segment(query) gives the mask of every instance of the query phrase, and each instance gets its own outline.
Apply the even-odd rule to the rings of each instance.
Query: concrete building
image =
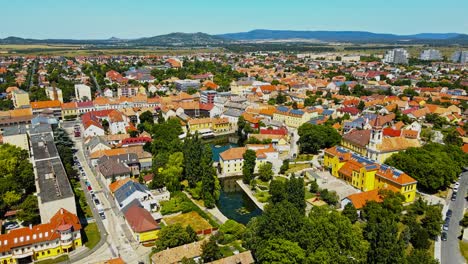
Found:
[[[428,61],[441,60],[442,58],[442,56],[439,50],[433,49],[426,49],[428,50],[423,50],[420,54],[420,60]]]
[[[63,97],[62,90],[59,88],[50,87],[46,87],[45,89],[47,97],[51,100],[57,100],[63,103]]]
[[[18,89],[19,90],[13,90],[12,93],[12,98],[13,104],[15,108],[29,107],[30,105],[30,101],[29,94],[26,92],[22,90]]]
[[[453,53],[452,57],[452,61],[456,63],[461,63],[463,64],[468,62],[468,51],[457,51]]]
[[[74,194],[55,145],[53,133],[50,125],[39,125],[30,128],[29,134],[31,149],[31,157],[36,180],[35,180],[38,198],[39,209],[42,223],[49,222],[53,215],[62,208],[76,215],[77,213]]]
[[[25,150],[29,151],[29,142],[27,132],[27,127],[23,125],[19,125],[17,126],[2,127],[1,130],[1,143],[4,144],[10,144],[18,147]]]
[[[186,91],[190,88],[196,89],[197,90],[199,89],[201,85],[199,80],[193,80],[188,79],[184,80],[177,80],[174,82],[178,91]]]
[[[408,61],[409,55],[407,51],[407,50],[399,48],[398,48],[396,49],[395,49],[387,51],[384,57],[383,61],[384,63],[401,64],[408,64]]]
[[[215,98],[217,94],[217,92],[213,90],[206,90],[201,92],[200,101],[201,103],[206,104],[214,104]]]
[[[77,100],[82,101],[87,101],[92,100],[91,87],[84,84],[75,84],[75,96]]]

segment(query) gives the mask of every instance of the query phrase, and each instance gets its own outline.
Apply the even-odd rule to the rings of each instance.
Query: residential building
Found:
[[[278,160],[279,153],[274,149],[273,145],[269,144],[266,145],[262,144],[257,145],[248,145],[245,147],[241,147],[231,148],[221,153],[220,152],[219,169],[221,174],[225,176],[234,175],[241,175],[244,162],[243,156],[247,149],[255,150],[257,158],[256,161],[255,171],[258,171],[258,167],[262,164],[268,162],[272,163]]]
[[[22,125],[19,125],[15,126],[1,127],[0,144],[8,144],[16,146],[20,148],[29,152],[29,141],[26,126]]]
[[[405,202],[412,202],[415,198],[417,181],[405,173],[389,166],[380,164],[363,156],[341,147],[333,147],[325,150],[324,159],[324,166],[329,169],[332,175],[345,181],[354,187],[364,191],[369,191],[377,189],[389,189],[393,191],[401,193],[405,198]]]
[[[60,101],[56,100],[51,100],[49,101],[43,101],[31,102],[31,106],[33,115],[43,114],[47,115],[51,115],[52,114],[55,118],[60,119],[62,116],[62,109]]]
[[[51,100],[57,100],[63,103],[63,98],[62,91],[60,88],[54,87],[49,87],[51,86],[45,88],[45,89],[47,97]]]
[[[127,97],[131,97],[136,96],[139,92],[139,87],[131,86],[121,86],[117,88],[117,95],[118,97],[122,96]]]
[[[458,63],[464,64],[468,62],[468,51],[455,51],[452,56],[452,60],[453,62]]]
[[[353,129],[348,133],[342,136],[341,145],[342,146],[355,152],[361,155],[366,156],[367,154],[367,147],[369,143],[370,139],[371,131],[369,130],[365,130]]]
[[[351,203],[357,210],[361,210],[369,201],[379,202],[383,202],[383,197],[379,194],[380,190],[378,189],[374,189],[374,190],[363,192],[352,194],[346,197],[341,200],[341,208],[344,208],[347,204]]]
[[[201,84],[199,80],[194,80],[187,79],[183,80],[177,80],[174,82],[178,91],[183,91],[185,92],[190,88],[197,90],[200,88]]]
[[[229,118],[198,118],[196,119],[190,119],[187,124],[189,131],[193,132],[203,130],[209,129],[213,131],[215,133],[220,133],[227,132],[231,130],[231,125],[228,119]]]
[[[88,101],[92,100],[91,87],[84,84],[75,84],[75,96],[78,101]]]
[[[159,203],[162,200],[157,200],[150,190],[144,185],[137,182],[131,181],[127,181],[127,182],[114,191],[113,195],[119,210],[126,211],[129,207],[134,201],[138,201],[141,207],[150,212],[157,212],[160,206]],[[161,197],[165,200],[170,200],[170,193],[166,191],[167,195]]]
[[[142,243],[153,241],[155,241],[158,237],[160,226],[153,218],[151,214],[146,209],[142,208],[137,205],[133,205],[124,213],[127,225],[132,230],[132,234],[134,238],[137,242]]]
[[[78,117],[79,113],[78,111],[78,107],[76,102],[70,102],[68,103],[62,103],[61,107],[62,109],[62,119],[73,118]]]
[[[206,90],[201,92],[200,101],[203,104],[214,104],[214,98],[216,97],[217,93],[216,91],[212,90]]]
[[[273,120],[278,122],[282,122],[284,124],[289,127],[296,128],[307,122],[312,118],[318,116],[318,112],[311,112],[303,110],[293,109],[283,106],[278,106],[273,114]]]
[[[21,108],[30,107],[30,103],[29,94],[22,90],[19,89],[11,91],[13,104],[15,108]]]
[[[50,220],[38,225],[20,228],[12,230],[5,234],[0,235],[0,263],[31,263],[40,260],[56,257],[63,254],[66,254],[82,246],[81,234],[80,232],[82,228],[79,219],[76,214],[70,212],[63,208],[59,208],[56,212],[51,212],[52,216]]]
[[[98,174],[102,177],[109,183],[114,180],[118,180],[130,177],[137,177],[140,173],[140,165],[138,157],[135,153],[129,153],[127,154],[121,154],[113,156],[104,156],[99,159],[98,164]]]
[[[423,50],[420,54],[420,60],[429,61],[441,60],[442,58],[442,56],[439,50],[433,49],[425,49],[427,50]]]
[[[408,64],[409,53],[404,49],[399,48],[395,49],[387,51],[384,57],[383,61],[384,63],[401,64]]]

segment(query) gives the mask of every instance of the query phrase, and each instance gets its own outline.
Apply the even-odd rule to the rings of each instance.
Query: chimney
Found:
[[[60,211],[61,214],[64,214],[63,208],[61,208]]]

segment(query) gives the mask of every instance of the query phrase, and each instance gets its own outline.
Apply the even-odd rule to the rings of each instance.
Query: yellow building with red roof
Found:
[[[375,161],[350,151],[342,147],[335,147],[337,146],[325,150],[324,159],[324,166],[329,169],[332,175],[345,181],[354,187],[363,191],[367,191],[383,189],[389,189],[393,191],[401,193],[405,198],[406,203],[414,201],[416,194],[416,189],[417,181],[405,173],[387,165],[380,164]]]
[[[61,208],[50,220],[49,222],[33,226],[19,228],[12,230],[5,234],[0,235],[0,263],[30,263],[35,261],[54,257],[71,252],[82,245],[80,229],[82,228],[78,217],[65,209]]]

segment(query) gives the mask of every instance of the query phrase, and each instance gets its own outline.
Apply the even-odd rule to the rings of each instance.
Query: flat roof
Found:
[[[38,193],[43,203],[62,199],[75,196],[73,192],[66,173],[61,161],[58,157],[48,160],[36,161],[37,179],[39,188]]]
[[[50,133],[45,133],[43,134],[36,134],[30,135],[31,146],[35,161],[40,160],[56,157],[59,157],[57,149],[54,142],[54,138],[52,134]]]

